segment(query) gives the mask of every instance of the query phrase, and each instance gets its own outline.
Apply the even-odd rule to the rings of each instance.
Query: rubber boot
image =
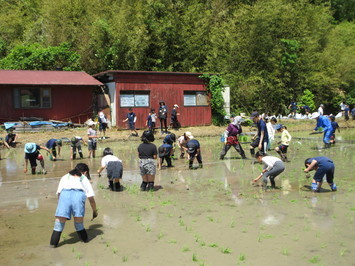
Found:
[[[111,191],[114,191],[114,185],[112,180],[109,180],[109,187]]]
[[[84,229],[80,231],[77,231],[79,237],[83,242],[87,243],[88,241],[88,237],[87,233],[85,229]]]
[[[83,153],[81,152],[79,152],[80,158],[83,159]]]
[[[36,168],[31,168],[31,172],[33,176],[34,175],[36,174]]]
[[[120,182],[113,182],[113,191],[119,192],[120,190],[121,192],[121,187]]]
[[[184,153],[182,152],[180,156],[180,159],[183,159],[184,157]]]
[[[199,165],[199,168],[203,168],[203,164],[201,162]]]
[[[141,184],[140,189],[142,191],[146,191],[147,189],[147,185],[148,183],[143,181]]]
[[[73,154],[73,159],[76,159],[76,153]]]
[[[154,191],[154,182],[148,182],[148,183],[146,191]]]
[[[285,162],[290,162],[285,154],[284,155]]]
[[[58,245],[62,232],[57,231],[53,230],[52,235],[50,241],[50,246],[54,248],[56,248]]]

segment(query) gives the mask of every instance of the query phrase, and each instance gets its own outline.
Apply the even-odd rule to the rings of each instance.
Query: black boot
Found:
[[[119,192],[120,190],[121,192],[121,187],[120,182],[114,182],[113,185],[113,191]]]
[[[201,162],[199,165],[199,168],[203,168],[203,164]]]
[[[73,154],[73,159],[76,159],[76,153]]]
[[[52,235],[50,241],[50,246],[54,248],[56,248],[58,245],[60,238],[62,232],[57,231],[53,230]]]
[[[147,189],[147,185],[148,183],[143,181],[140,187],[141,192],[142,191],[146,191]]]
[[[79,152],[80,158],[83,159],[83,153],[81,152]]]
[[[154,191],[154,182],[148,182],[148,183],[146,191]]]
[[[84,229],[80,231],[77,231],[79,237],[83,242],[87,243],[88,241],[88,237],[87,233],[85,229]]]

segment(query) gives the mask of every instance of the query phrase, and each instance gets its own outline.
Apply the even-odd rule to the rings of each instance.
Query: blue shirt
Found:
[[[323,128],[323,131],[327,131],[332,130],[331,122],[330,121],[327,117],[320,115],[318,119],[317,120],[317,124],[314,130],[318,130],[319,128]]]
[[[264,132],[264,136],[263,140],[264,142],[268,142],[269,136],[268,138],[268,133],[266,124],[264,120],[260,119],[257,123],[258,132],[258,136],[259,138],[261,137],[261,133]]]
[[[46,147],[49,149],[52,149],[56,147],[57,145],[56,141],[58,140],[56,139],[51,139],[46,143]]]
[[[319,156],[321,157],[316,157],[310,158],[310,161],[316,160],[317,162],[318,167],[321,168],[327,168],[332,167],[334,166],[334,162],[329,158],[324,156]]]
[[[200,148],[200,143],[195,139],[191,139],[193,140],[188,141],[186,145],[188,149],[189,148],[192,148],[196,150],[196,149]]]
[[[168,144],[173,145],[174,142],[173,139],[172,139],[170,134],[168,135],[164,138],[163,143],[167,143]]]
[[[339,126],[337,122],[335,121],[333,122],[331,122],[331,126],[332,126],[333,133],[335,133],[336,129],[340,127]]]
[[[131,112],[127,114],[128,122],[129,123],[134,123],[134,119],[136,116],[137,115],[133,112]]]

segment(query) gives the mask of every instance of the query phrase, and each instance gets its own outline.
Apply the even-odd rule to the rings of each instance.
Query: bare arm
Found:
[[[28,161],[28,159],[25,159],[24,169],[24,173],[27,173]]]
[[[88,197],[88,199],[90,203],[91,207],[93,211],[93,219],[97,217],[98,215],[98,213],[95,200],[94,197]]]
[[[316,167],[317,161],[316,160],[312,160],[311,164],[304,170],[305,173],[309,173],[307,172],[314,170],[315,165]]]

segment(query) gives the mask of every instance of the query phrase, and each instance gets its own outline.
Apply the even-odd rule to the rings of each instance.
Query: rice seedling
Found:
[[[127,262],[128,261],[128,257],[127,256],[123,256],[122,258],[122,262]]]
[[[112,253],[115,254],[117,253],[118,249],[116,248],[112,248]]]
[[[214,243],[212,243],[208,245],[210,246],[208,247],[218,247],[218,244]]]
[[[312,257],[311,259],[307,260],[313,264],[319,263],[320,262],[320,258],[317,256]]]
[[[220,250],[223,254],[231,254],[232,252],[230,248],[225,247],[221,247]]]
[[[110,243],[107,242],[105,243],[107,248],[108,247],[110,246]]]
[[[172,239],[167,242],[170,244],[176,244],[178,242],[176,240]]]
[[[181,226],[185,226],[185,224],[183,220],[181,219],[179,219],[179,225]]]
[[[79,252],[77,252],[76,255],[76,259],[80,260],[82,258],[82,254]]]
[[[192,260],[193,262],[197,262],[198,261],[197,256],[194,252],[192,255]]]
[[[347,251],[347,249],[345,248],[341,248],[339,252],[339,254],[342,258],[344,256]]]
[[[288,254],[289,256],[289,250],[287,248],[283,248],[282,253],[282,254],[287,256]]]
[[[149,224],[147,225],[146,226],[145,231],[147,232],[151,232],[151,228]]]
[[[89,262],[85,262],[84,265],[85,266],[90,266],[90,263]]]
[[[190,251],[190,248],[186,246],[185,245],[182,249],[182,252],[186,252]]]
[[[208,219],[208,221],[213,222],[214,221],[213,217],[209,217],[211,216],[207,217]]]
[[[230,225],[230,228],[235,228],[236,222],[234,220],[230,223],[229,227]]]
[[[245,261],[246,259],[246,255],[242,253],[240,254],[239,255],[239,261]]]
[[[137,223],[138,222],[141,221],[141,217],[138,215],[136,218]]]
[[[158,238],[159,240],[164,237],[164,233],[162,232],[160,232],[158,236]]]

